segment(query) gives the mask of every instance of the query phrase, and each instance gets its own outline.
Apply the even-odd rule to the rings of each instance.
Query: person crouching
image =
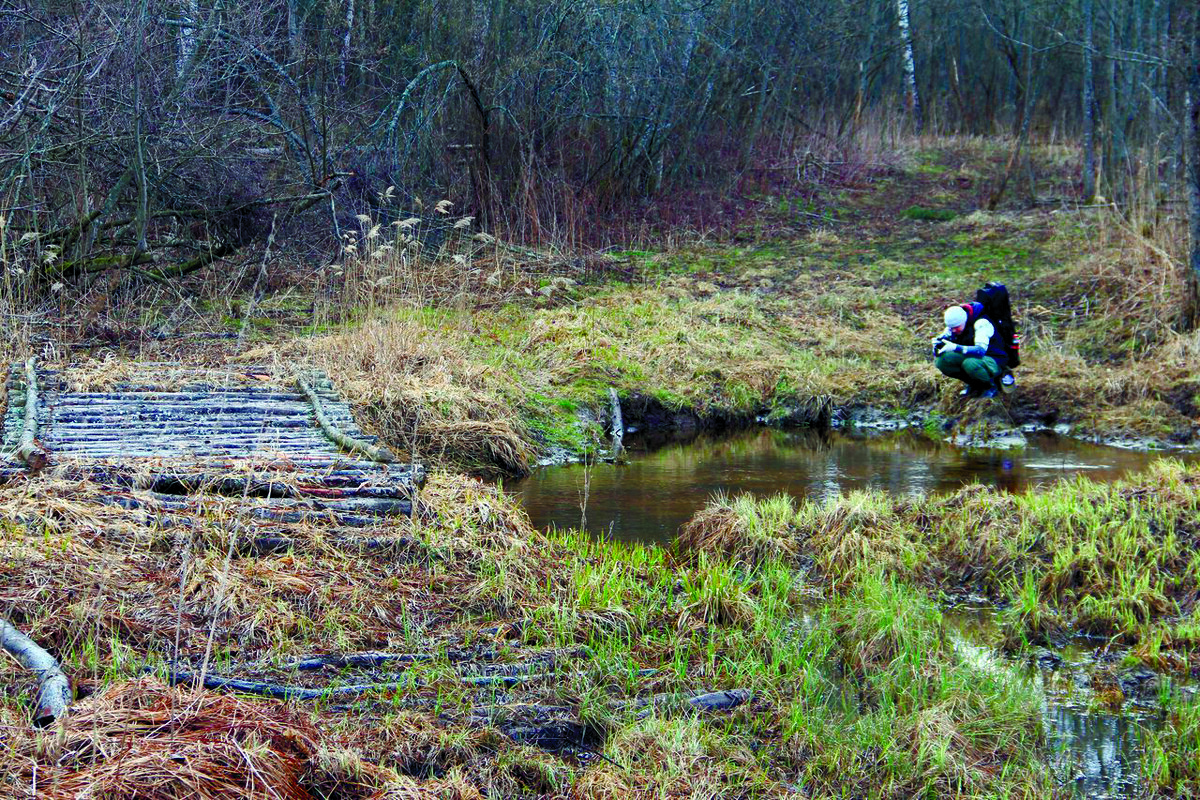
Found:
[[[944,313],[945,331],[933,340],[935,364],[939,371],[966,384],[960,396],[994,397],[997,393],[997,385],[1007,366],[1007,354],[992,322],[986,317],[980,302],[948,307]]]

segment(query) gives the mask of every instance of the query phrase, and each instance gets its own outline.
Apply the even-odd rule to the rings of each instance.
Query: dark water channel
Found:
[[[1094,445],[1048,435],[1031,435],[1025,448],[1013,450],[965,450],[912,434],[864,435],[758,430],[731,437],[674,444],[650,452],[631,450],[626,464],[567,465],[543,469],[513,487],[536,527],[579,528],[586,491],[586,529],[621,540],[665,544],[717,492],[767,495],[782,491],[798,497],[823,498],[861,488],[879,488],[902,496],[951,491],[972,481],[1014,492],[1080,474],[1106,481],[1143,469],[1163,455]],[[1116,712],[1099,710],[1091,698],[1090,675],[1099,651],[1085,642],[1055,654],[1052,664],[1023,668],[1021,673],[1038,684],[1045,698],[1044,717],[1051,761],[1062,784],[1081,797],[1132,798],[1140,796],[1141,770],[1139,757],[1144,726],[1158,724],[1157,713],[1131,702]],[[947,626],[974,658],[991,660],[998,668],[1007,666],[985,642],[994,640],[994,615],[986,608],[958,610],[947,614]],[[1187,461],[1200,460],[1196,454],[1172,454]]]

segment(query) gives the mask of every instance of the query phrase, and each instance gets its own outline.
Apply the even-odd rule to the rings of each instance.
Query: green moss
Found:
[[[902,216],[910,220],[933,221],[950,221],[958,216],[957,212],[950,209],[942,208],[932,208],[914,205],[901,212]]]

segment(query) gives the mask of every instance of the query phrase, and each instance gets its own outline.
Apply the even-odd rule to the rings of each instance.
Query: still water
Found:
[[[648,452],[630,451],[627,464],[570,465],[539,470],[513,487],[536,527],[579,528],[586,488],[586,528],[620,540],[665,543],[716,493],[792,494],[797,497],[822,498],[856,489],[877,487],[901,496],[949,491],[975,481],[1011,492],[1078,474],[1108,481],[1143,468],[1162,455],[1088,444],[1050,435],[1030,437],[1028,446],[1020,450],[965,450],[912,434],[857,436],[835,432],[755,430],[731,438],[701,439]],[[1179,457],[1196,461],[1195,453]]]

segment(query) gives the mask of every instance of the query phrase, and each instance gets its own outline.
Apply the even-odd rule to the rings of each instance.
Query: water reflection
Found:
[[[1116,714],[1096,707],[1091,678],[1099,652],[1094,645],[1080,640],[1047,657],[1016,668],[1002,657],[998,649],[1001,633],[994,607],[983,605],[959,605],[945,612],[944,619],[952,641],[968,662],[985,671],[1031,676],[1042,697],[1042,711],[1050,764],[1059,782],[1075,796],[1091,798],[1130,798],[1143,796],[1141,755],[1145,728],[1159,728],[1161,720],[1127,703]]]
[[[1049,704],[1044,710],[1053,763],[1056,773],[1072,786],[1077,795],[1091,798],[1136,796],[1141,784],[1138,754],[1142,749],[1140,734],[1142,724],[1126,716],[1078,709],[1069,706]]]
[[[1015,491],[1079,473],[1104,481],[1146,466],[1159,455],[1091,445],[1051,436],[1033,437],[1025,450],[967,450],[907,433],[878,436],[853,436],[835,432],[758,430],[726,439],[701,438],[686,444],[672,444],[651,452],[631,452],[630,463],[623,465],[600,464],[591,467],[588,477],[587,528],[625,540],[665,542],[716,492],[770,494],[783,491],[798,497],[822,498],[862,488],[879,488],[900,496],[950,491],[975,480],[1005,491]],[[536,526],[579,527],[585,468],[577,464],[540,470],[514,487]]]
[[[1110,480],[1144,468],[1161,455],[1091,445],[1050,436],[1031,438],[1028,447],[1019,451],[968,451],[907,433],[865,437],[833,433],[758,431],[726,439],[702,439],[633,455],[628,465],[597,464],[587,472],[587,528],[627,540],[666,542],[716,492],[770,494],[782,491],[801,497],[823,498],[862,488],[879,488],[901,496],[950,491],[975,481],[1012,493],[1080,473],[1097,480]],[[1030,668],[1045,697],[1044,720],[1055,773],[1079,797],[1138,797],[1142,726],[1156,721],[1091,709],[1087,676],[1096,652],[1069,646],[1056,661],[1063,667]],[[580,464],[541,470],[515,488],[536,526],[579,527],[586,472]],[[946,620],[962,653],[979,666],[1008,670],[992,645],[999,639],[993,609],[987,605],[947,611]],[[1197,455],[1184,455],[1183,460],[1197,461]]]

